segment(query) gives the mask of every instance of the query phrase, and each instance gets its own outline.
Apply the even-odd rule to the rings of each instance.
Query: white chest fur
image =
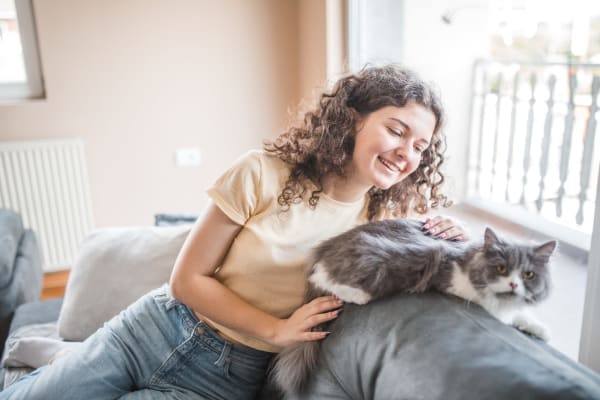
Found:
[[[480,295],[473,286],[469,278],[462,270],[457,263],[453,263],[453,274],[450,286],[447,290],[447,292],[454,295],[465,299],[468,301],[474,301],[479,303],[482,300]]]
[[[352,287],[351,286],[334,282],[329,275],[326,268],[320,263],[314,265],[314,272],[310,275],[309,280],[314,286],[323,290],[331,292],[345,302],[362,305],[368,303],[371,299],[371,295],[370,295],[361,289]]]

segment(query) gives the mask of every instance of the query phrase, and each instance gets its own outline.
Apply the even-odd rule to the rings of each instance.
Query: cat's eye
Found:
[[[530,280],[534,278],[535,277],[535,273],[532,271],[526,271],[522,273],[522,275],[523,279]]]
[[[497,266],[496,269],[497,273],[501,275],[506,275],[508,270],[507,269],[505,266],[501,265],[499,266]]]

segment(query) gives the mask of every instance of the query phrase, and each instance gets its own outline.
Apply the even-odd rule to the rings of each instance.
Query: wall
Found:
[[[487,2],[475,3],[467,0],[450,2],[441,0],[404,1],[405,12],[402,18],[404,22],[404,31],[402,43],[404,63],[419,73],[424,79],[434,82],[439,89],[446,110],[447,120],[446,129],[448,149],[447,154],[445,189],[453,200],[460,200],[465,191],[469,134],[471,85],[471,79],[473,62],[480,57],[487,57],[489,53],[488,19]],[[441,16],[448,11],[455,11],[451,25],[442,22]]]
[[[319,95],[347,71],[346,30],[346,15],[345,0],[298,0],[299,63],[300,67],[298,78],[299,89],[300,109],[304,109],[314,103]]]
[[[298,4],[298,10],[299,40],[298,44],[299,52],[299,61],[302,65],[298,72],[299,96],[305,103],[310,104],[326,84],[325,80],[327,75],[327,52],[326,29],[326,2],[321,0],[300,0]]]
[[[294,0],[180,0],[176,2],[153,0],[34,0],[40,49],[47,94],[47,100],[0,106],[0,140],[22,140],[44,138],[81,137],[85,140],[95,219],[97,227],[151,224],[155,212],[199,213],[206,202],[205,189],[235,158],[250,148],[259,147],[264,137],[273,137],[283,129],[287,121],[286,110],[298,102],[298,3]],[[199,147],[203,158],[200,168],[175,168],[173,151],[180,147]]]

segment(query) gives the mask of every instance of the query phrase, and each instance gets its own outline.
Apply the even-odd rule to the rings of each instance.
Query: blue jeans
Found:
[[[80,350],[32,373],[19,380],[0,393],[0,400],[11,399],[66,399],[80,400],[113,399],[133,400],[139,399],[253,399],[260,390],[272,354],[228,342],[212,330],[203,322],[198,320],[191,309],[174,299],[166,285],[141,298],[111,320],[86,340]]]

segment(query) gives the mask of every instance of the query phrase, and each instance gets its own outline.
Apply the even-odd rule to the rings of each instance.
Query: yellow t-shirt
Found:
[[[243,156],[208,190],[208,194],[217,206],[233,221],[243,226],[233,242],[222,264],[215,273],[216,279],[249,303],[270,314],[285,319],[303,303],[305,284],[305,261],[311,249],[320,242],[367,221],[368,197],[352,203],[339,202],[322,194],[315,209],[310,209],[306,201],[293,205],[287,210],[283,210],[277,200],[289,175],[290,166],[278,158],[263,151],[254,150]],[[212,321],[206,321],[231,339],[253,348],[277,353],[280,349],[256,338],[235,331]],[[310,195],[310,189],[304,194],[307,199]]]

